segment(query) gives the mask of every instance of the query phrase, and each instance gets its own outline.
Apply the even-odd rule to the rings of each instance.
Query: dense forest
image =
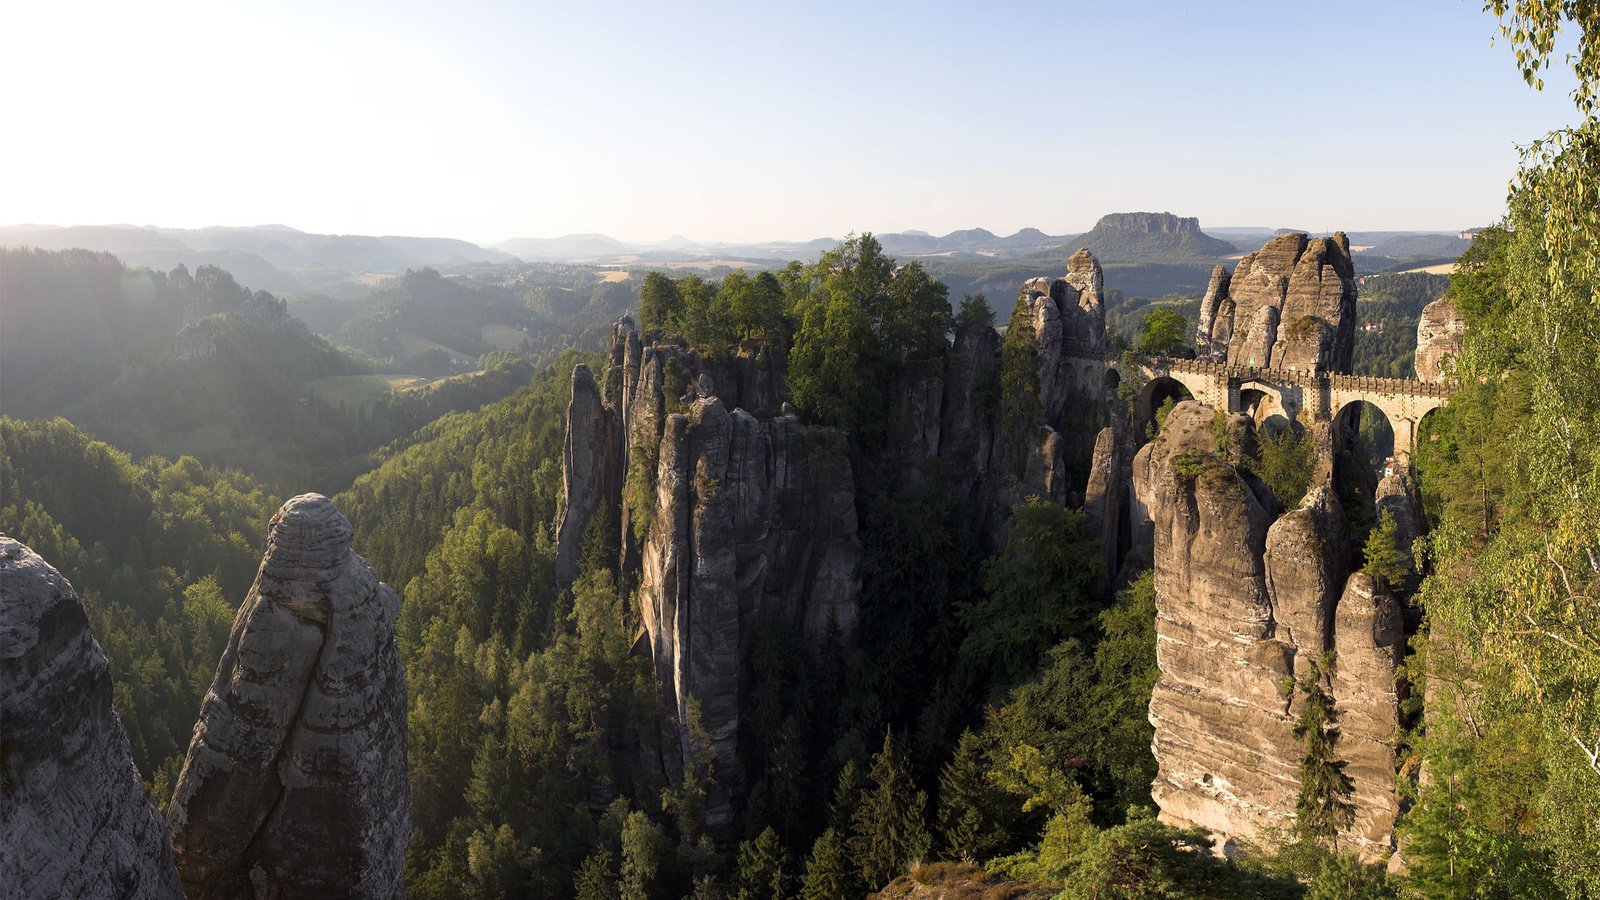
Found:
[[[1552,23],[1581,14],[1576,127],[1548,135],[1526,153],[1501,222],[1478,233],[1451,276],[1371,274],[1361,282],[1355,371],[1409,379],[1420,307],[1447,294],[1467,321],[1450,402],[1423,420],[1414,459],[1426,520],[1413,573],[1395,544],[1395,523],[1363,496],[1347,503],[1363,571],[1394,583],[1418,575],[1397,779],[1403,794],[1396,859],[1370,866],[1336,842],[1348,783],[1337,749],[1338,721],[1318,675],[1279,688],[1297,699],[1301,786],[1295,828],[1222,856],[1211,834],[1156,818],[1150,697],[1158,675],[1156,582],[1143,556],[1109,579],[1083,510],[1031,498],[1014,507],[1001,542],[979,529],[987,511],[947,490],[935,456],[914,482],[897,477],[907,389],[952,358],[955,334],[979,329],[1001,349],[972,392],[1015,433],[1037,433],[1038,378],[1024,301],[1002,322],[982,292],[987,263],[948,283],[928,264],[895,261],[870,234],[852,237],[811,263],[713,278],[657,272],[594,282],[590,273],[554,272],[496,283],[410,271],[362,300],[304,298],[304,313],[338,341],[315,335],[281,298],[245,289],[217,267],[153,272],[85,251],[0,251],[7,299],[0,339],[0,526],[54,564],[78,589],[115,681],[113,702],[150,795],[169,797],[200,702],[258,566],[268,518],[290,492],[325,486],[354,525],[355,547],[402,596],[395,636],[405,671],[412,832],[404,877],[413,897],[816,899],[859,896],[1138,898],[1600,898],[1600,384],[1593,371],[1600,331],[1600,71],[1595,4],[1492,3],[1530,84],[1554,54]],[[766,620],[745,664],[749,690],[736,753],[749,779],[730,825],[708,825],[705,809],[721,774],[709,754],[684,754],[672,779],[657,676],[641,646],[641,590],[612,533],[590,527],[573,585],[555,579],[566,418],[577,364],[605,372],[600,340],[614,315],[632,310],[648,338],[724,362],[759,344],[786,364],[785,398],[807,423],[838,430],[851,468],[860,540],[860,615],[852,637],[811,642],[777,618]],[[1111,296],[1106,323],[1111,348],[1181,356],[1193,350],[1192,266],[1178,265],[1145,297]],[[1310,485],[1318,447],[1292,427],[1240,446],[1217,417],[1216,440],[1277,505],[1293,507]],[[402,374],[428,376],[414,390],[354,381]],[[1157,408],[1146,436],[1165,428],[1173,398]],[[1126,386],[1115,416],[1131,418],[1135,386]],[[686,728],[704,729],[691,703]]]

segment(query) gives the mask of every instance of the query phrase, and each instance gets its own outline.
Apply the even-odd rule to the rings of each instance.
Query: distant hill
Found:
[[[193,270],[209,264],[225,268],[242,283],[254,289],[286,294],[315,290],[346,295],[365,291],[372,275],[398,275],[407,269],[428,266],[443,268],[516,262],[511,254],[455,239],[397,236],[330,235],[304,232],[282,225],[178,229],[122,225],[88,226],[17,225],[0,227],[0,246],[60,250],[77,248],[113,253],[126,264],[167,271],[181,264]]]
[[[1102,217],[1091,231],[1072,240],[1075,247],[1088,247],[1104,264],[1127,262],[1172,262],[1178,260],[1213,260],[1240,252],[1234,244],[1213,237],[1201,231],[1197,218],[1178,217],[1169,213],[1140,213],[1113,213]]]
[[[241,287],[227,272],[210,266],[164,272],[128,268],[106,253],[0,249],[0,269],[5,271],[5,290],[0,293],[0,380],[0,415],[28,418],[66,417],[98,436],[139,455],[156,453],[173,458],[189,453],[211,464],[243,467],[273,481],[312,472],[345,450],[345,434],[333,412],[305,403],[302,385],[319,377],[359,373],[363,368],[289,314],[282,299]]]

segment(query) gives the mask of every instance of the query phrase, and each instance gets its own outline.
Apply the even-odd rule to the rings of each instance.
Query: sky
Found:
[[[194,226],[280,223],[315,232],[462,237],[479,243],[597,231],[626,240],[799,240],[864,231],[1039,228],[1054,235],[1084,231],[1108,211],[1171,211],[1210,226],[1298,227],[1312,230],[1461,229],[1497,220],[1523,144],[1576,118],[1558,71],[1540,94],[1525,86],[1493,18],[1474,0],[1417,0],[1323,4],[1268,2],[726,2],[305,2],[0,0],[0,85],[6,85],[0,148],[0,223]]]

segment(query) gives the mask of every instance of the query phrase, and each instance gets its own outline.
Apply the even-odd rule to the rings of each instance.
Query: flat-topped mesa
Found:
[[[1133,465],[1135,527],[1153,532],[1158,678],[1149,706],[1159,771],[1151,790],[1165,822],[1208,827],[1224,841],[1260,839],[1293,829],[1304,745],[1293,734],[1303,701],[1293,685],[1313,675],[1313,662],[1334,651],[1321,676],[1345,720],[1336,753],[1348,762],[1354,783],[1355,824],[1341,836],[1370,861],[1391,851],[1397,804],[1392,736],[1401,724],[1396,673],[1405,640],[1399,606],[1392,594],[1352,567],[1345,514],[1326,477],[1314,483],[1298,507],[1274,518],[1277,504],[1265,487],[1236,469],[1219,443],[1214,410],[1192,400],[1174,406],[1156,439],[1138,452]],[[1228,430],[1250,427],[1246,416],[1232,416]]]
[[[1342,231],[1328,238],[1311,238],[1304,232],[1290,232],[1272,238],[1259,250],[1242,258],[1231,276],[1219,266],[1214,271],[1206,295],[1202,301],[1196,339],[1199,356],[1262,369],[1291,369],[1324,372],[1349,372],[1354,345],[1356,287],[1348,240]]]
[[[110,897],[175,898],[183,896],[168,848],[169,832],[153,800],[144,792],[123,725],[112,710],[112,682],[104,653],[90,633],[85,609],[67,579],[27,547],[0,533],[0,747],[0,895],[20,897]]]
[[[403,893],[402,869],[410,832],[406,745],[406,684],[394,638],[398,597],[350,547],[352,526],[326,496],[307,494],[290,499],[273,518],[263,560],[253,587],[239,610],[215,678],[201,703],[200,716],[167,814],[179,872],[189,897],[303,896],[398,897]]]
[[[644,343],[626,317],[614,331],[612,363],[604,388],[594,392],[592,379],[575,372],[567,445],[576,448],[598,420],[619,423],[592,453],[569,453],[563,469],[564,498],[558,552],[576,560],[576,542],[595,520],[616,531],[623,567],[640,573],[639,603],[646,639],[661,688],[668,735],[663,774],[675,782],[683,776],[682,758],[707,748],[716,766],[715,785],[705,801],[706,824],[714,828],[731,826],[744,781],[736,751],[748,653],[763,621],[783,621],[820,648],[831,628],[848,641],[854,631],[860,582],[856,571],[859,555],[853,477],[843,433],[804,423],[782,396],[782,362],[757,342],[745,342],[736,358],[718,370],[689,349],[667,342]],[[709,748],[695,747],[691,705],[710,740]],[[933,401],[927,412],[936,442],[940,407]]]

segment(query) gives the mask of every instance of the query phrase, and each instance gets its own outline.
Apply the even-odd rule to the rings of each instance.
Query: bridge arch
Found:
[[[1256,382],[1240,387],[1238,394],[1238,412],[1248,415],[1259,429],[1275,435],[1292,426],[1298,415],[1298,409],[1284,397],[1283,393],[1272,386]]]
[[[1169,399],[1175,402],[1196,398],[1194,394],[1182,381],[1169,375],[1161,374],[1149,379],[1141,389],[1135,408],[1135,422],[1138,434],[1143,435],[1149,426],[1154,424],[1156,415],[1161,406]]]
[[[1375,477],[1382,477],[1386,468],[1390,468],[1396,453],[1400,430],[1398,425],[1384,409],[1363,398],[1352,398],[1338,408],[1333,417],[1335,451],[1351,451],[1359,455],[1362,461]]]

